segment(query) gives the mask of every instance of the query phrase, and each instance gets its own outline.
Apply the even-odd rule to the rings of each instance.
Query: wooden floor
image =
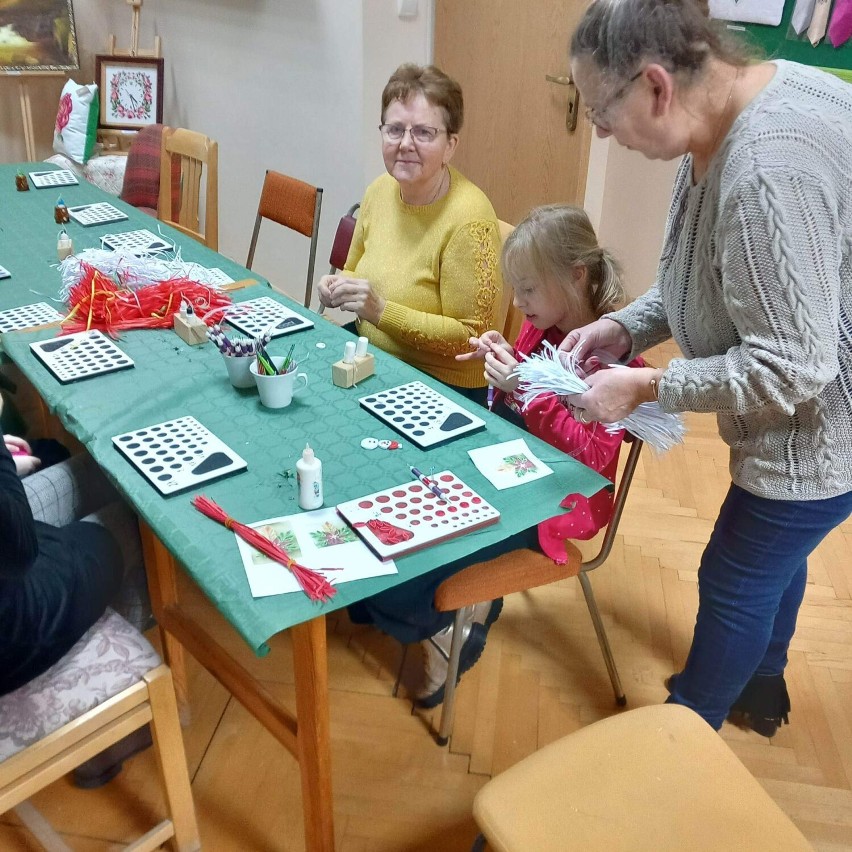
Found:
[[[451,852],[468,850],[477,831],[470,815],[472,797],[486,780],[552,740],[617,711],[578,582],[573,580],[507,599],[502,616],[491,631],[483,659],[461,682],[455,735],[450,750],[437,748],[430,735],[431,716],[414,714],[405,690],[421,664],[416,646],[405,655],[393,641],[340,616],[329,620],[332,744],[337,845],[340,852]],[[710,416],[690,416],[686,445],[663,456],[645,451],[612,557],[592,577],[631,708],[658,702],[665,698],[663,679],[681,664],[687,653],[696,606],[696,566],[728,484],[727,455]],[[818,850],[852,850],[852,522],[832,533],[811,559],[809,584],[787,674],[792,700],[791,723],[771,741],[726,724],[721,735]],[[204,850],[303,850],[298,767],[293,760],[205,671],[191,667],[192,722],[184,733]],[[77,791],[64,779],[35,798],[35,803],[76,849],[101,851],[148,828],[158,796],[151,753],[131,760],[120,777],[99,791]],[[254,660],[235,638],[230,644],[276,692],[292,700],[292,670],[287,636],[278,638],[268,659]],[[0,818],[0,850],[33,849],[10,815]],[[674,351],[663,348],[652,360],[662,364]]]

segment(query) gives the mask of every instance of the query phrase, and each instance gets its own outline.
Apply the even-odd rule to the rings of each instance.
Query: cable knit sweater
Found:
[[[444,197],[430,204],[418,206],[403,203],[398,182],[387,173],[367,187],[343,274],[368,279],[376,292],[388,300],[377,327],[364,320],[358,321],[358,332],[380,348],[446,383],[468,389],[485,386],[481,363],[474,361],[455,362],[455,355],[469,351],[468,339],[493,327],[503,285],[499,269],[500,239],[495,212],[483,191],[450,166],[450,188]]]
[[[657,282],[643,297],[611,316],[629,330],[635,354],[673,336],[686,358],[672,360],[659,383],[659,403],[668,411],[716,412],[721,435],[731,449],[730,465],[733,482],[750,492],[767,498],[810,500],[832,497],[852,490],[852,135],[852,87],[818,70],[778,60],[774,77],[737,118],[703,179],[693,186],[691,156],[685,156],[676,180]]]

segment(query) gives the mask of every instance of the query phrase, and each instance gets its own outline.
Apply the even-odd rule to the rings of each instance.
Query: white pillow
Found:
[[[63,154],[78,163],[85,164],[94,151],[99,115],[98,87],[94,84],[82,86],[69,79],[63,87],[56,120],[53,146],[56,153]]]

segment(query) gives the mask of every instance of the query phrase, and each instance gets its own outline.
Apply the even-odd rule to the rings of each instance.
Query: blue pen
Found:
[[[438,499],[443,500],[444,498],[442,490],[419,470],[415,466],[410,466],[410,470],[413,475],[434,494]]]
[[[495,394],[495,389],[493,385],[488,385],[487,394],[487,407],[490,412],[492,410]]]

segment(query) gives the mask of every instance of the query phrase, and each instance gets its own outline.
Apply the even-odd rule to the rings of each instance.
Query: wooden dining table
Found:
[[[231,387],[220,354],[212,345],[188,346],[170,329],[123,331],[116,343],[134,360],[134,368],[62,385],[33,354],[29,344],[61,334],[58,326],[7,332],[1,337],[3,357],[12,360],[63,425],[85,448],[139,515],[152,604],[182,706],[188,707],[183,653],[189,652],[297,758],[301,771],[306,847],[311,852],[334,850],[334,832],[325,615],[500,541],[549,517],[567,492],[591,495],[609,483],[575,460],[484,409],[476,409],[486,428],[426,451],[396,434],[358,403],[362,396],[418,379],[471,411],[474,405],[425,374],[383,352],[375,351],[375,374],[356,387],[343,389],[331,383],[332,364],[340,359],[350,334],[272,289],[267,282],[221,254],[212,251],[86,183],[49,190],[15,191],[15,173],[35,170],[35,164],[0,165],[0,263],[12,276],[0,282],[0,311],[44,301],[67,313],[56,255],[57,228],[52,217],[58,193],[68,206],[108,201],[128,217],[120,222],[85,227],[74,222],[66,226],[77,250],[99,247],[102,236],[145,228],[175,244],[182,260],[219,270],[240,284],[228,294],[236,302],[267,296],[313,321],[313,327],[271,341],[272,356],[290,350],[308,379],[308,388],[285,409],[264,409],[255,392]],[[409,465],[427,471],[450,470],[502,513],[499,522],[396,559],[398,573],[339,584],[332,600],[318,605],[301,592],[253,598],[233,533],[199,514],[189,500],[202,492],[245,523],[299,512],[295,479],[287,478],[307,441],[323,461],[325,506],[333,506],[410,480]],[[245,470],[178,494],[161,496],[113,444],[113,436],[186,415],[193,416],[248,462]],[[270,652],[269,639],[284,630],[291,633],[296,708],[286,707],[212,633],[179,593],[179,571],[195,583],[269,670],[291,664]],[[532,452],[553,469],[554,474],[508,490],[498,490],[476,469],[467,451],[523,436]],[[401,449],[391,452],[364,449],[360,443],[366,435],[399,440]]]

